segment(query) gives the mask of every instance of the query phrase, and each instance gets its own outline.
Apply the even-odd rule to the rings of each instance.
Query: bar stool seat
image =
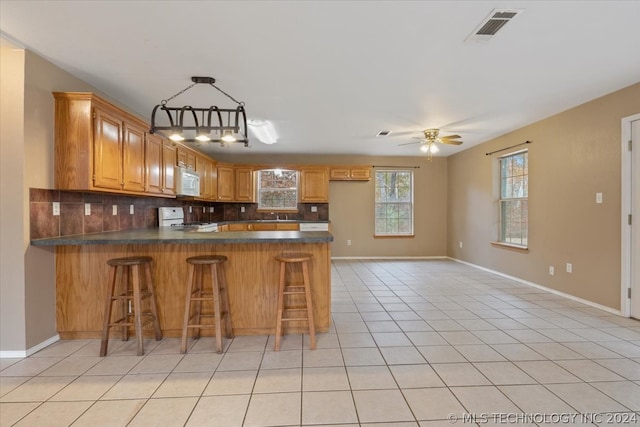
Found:
[[[310,349],[316,349],[315,326],[311,294],[309,272],[309,262],[313,259],[313,254],[303,253],[282,253],[274,258],[280,263],[279,287],[278,294],[277,315],[274,350],[279,352],[281,338],[283,331],[283,322],[307,321],[310,338]],[[287,265],[292,266],[300,263],[302,274],[302,282],[287,282]],[[303,296],[304,305],[300,306],[294,305],[289,305],[285,306],[285,297],[293,303],[291,300],[296,300],[296,296]],[[296,303],[301,299],[298,297]]]
[[[122,327],[122,341],[127,341],[129,337],[129,327],[134,326],[137,339],[137,356],[144,355],[143,342],[143,327],[152,322],[156,340],[162,340],[162,333],[159,322],[153,282],[151,272],[151,263],[153,259],[148,256],[135,256],[130,257],[109,259],[107,263],[111,268],[106,300],[101,343],[100,357],[106,356],[108,347],[109,333],[111,327]],[[111,321],[113,302],[119,302],[121,307],[121,317],[116,320]],[[116,292],[118,273],[119,269],[121,273],[120,289]],[[142,307],[143,300],[148,302],[148,307],[146,311]],[[140,267],[143,268],[144,281],[141,281]]]
[[[204,255],[187,258],[188,268],[188,279],[182,333],[181,352],[186,354],[189,329],[194,329],[194,338],[199,339],[201,329],[210,328],[215,329],[216,339],[216,351],[221,354],[223,349],[222,340],[222,327],[224,321],[225,336],[230,339],[233,335],[230,314],[230,307],[227,287],[224,273],[221,268],[227,257],[222,255]],[[210,267],[211,281],[211,289],[204,289],[203,277],[206,266]],[[212,303],[212,313],[202,313],[202,301]],[[214,323],[202,323],[202,318],[213,318]],[[191,307],[194,302],[196,307]]]

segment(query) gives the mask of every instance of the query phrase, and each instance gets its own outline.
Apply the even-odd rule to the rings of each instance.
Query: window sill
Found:
[[[521,246],[507,243],[499,242],[490,242],[491,246],[502,249],[512,250],[513,251],[523,253],[528,253],[528,247],[524,246]]]
[[[372,237],[377,238],[414,238],[415,236],[414,234],[406,235],[408,234],[404,234],[402,235],[375,235]]]

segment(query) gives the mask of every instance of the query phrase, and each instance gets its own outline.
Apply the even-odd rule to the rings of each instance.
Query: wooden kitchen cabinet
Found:
[[[305,203],[321,202],[325,203],[328,202],[328,169],[325,167],[304,167],[300,169],[299,198],[300,202]]]
[[[217,169],[217,201],[234,201],[235,182],[234,168],[230,165],[221,165],[219,164],[216,169]]]
[[[177,166],[179,166],[194,170],[196,169],[196,157],[197,157],[195,152],[187,148],[182,146],[177,146]]]
[[[299,229],[299,224],[297,223],[276,223],[276,230],[289,231],[298,231]]]
[[[195,170],[200,174],[200,182],[201,198],[208,200],[216,200],[218,191],[217,186],[217,175],[214,161],[212,159],[202,155],[196,155],[196,166]]]
[[[177,144],[171,140],[163,139],[162,154],[162,193],[166,195],[175,195],[175,167],[177,159]]]
[[[252,167],[239,166],[234,168],[235,182],[235,188],[234,201],[241,202],[247,202],[251,203],[255,202],[255,176]]]
[[[146,165],[146,192],[160,194],[164,191],[163,190],[163,139],[157,135],[151,133],[147,138],[145,149]]]
[[[368,166],[340,166],[338,167],[331,167],[330,172],[330,180],[345,181],[369,181],[371,178],[371,168]]]
[[[156,134],[148,134],[145,147],[146,167],[146,192],[151,193],[175,196],[175,187],[174,170],[176,162],[176,143],[161,137]]]
[[[248,224],[246,223],[229,223],[228,226],[228,231],[247,231],[248,227],[247,229]]]
[[[161,154],[160,146],[155,145],[147,146],[147,124],[90,92],[54,92],[55,106],[55,188],[62,190],[104,191],[125,194],[152,194],[163,195],[158,192],[158,176],[153,173],[148,177],[147,155],[151,162],[157,162]],[[152,179],[147,193],[147,178]],[[158,144],[155,139],[151,144]]]

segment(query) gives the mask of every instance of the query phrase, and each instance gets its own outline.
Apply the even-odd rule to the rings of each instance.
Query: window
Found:
[[[394,236],[413,235],[413,171],[388,170],[383,171],[376,171],[375,180],[375,236]]]
[[[268,170],[262,170],[258,172],[258,210],[276,210],[281,211],[286,210],[297,211],[298,172],[293,170],[273,169]]]
[[[499,160],[500,178],[500,196],[499,200],[500,220],[499,242],[526,247],[528,244],[528,151],[522,151],[501,157]]]

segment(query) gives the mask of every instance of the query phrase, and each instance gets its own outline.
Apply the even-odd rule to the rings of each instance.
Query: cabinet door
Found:
[[[183,167],[187,167],[187,151],[185,148],[181,147],[177,147],[177,161],[176,165],[179,166]]]
[[[146,192],[158,194],[162,192],[162,175],[163,169],[162,165],[163,141],[159,136],[152,134],[147,134],[145,151],[146,165]]]
[[[299,224],[297,223],[277,223],[276,226],[276,230],[281,230],[298,231],[299,229]]]
[[[175,169],[177,154],[176,145],[173,141],[167,140],[163,140],[162,161],[163,169],[162,173],[163,175],[162,194],[175,195]]]
[[[349,180],[350,178],[350,170],[347,168],[331,168],[330,173],[330,179],[333,180]]]
[[[123,148],[122,139],[122,134],[123,123],[121,118],[95,107],[94,112],[94,144],[93,148],[94,162],[93,187],[112,189],[122,189],[122,152]]]
[[[196,156],[195,163],[195,170],[199,173],[200,177],[200,197],[202,198],[209,199],[211,196],[211,192],[209,187],[208,172],[210,172],[210,165],[211,161],[207,158],[203,156]],[[206,166],[209,165],[209,168]]]
[[[144,128],[136,125],[125,122],[123,129],[123,189],[129,191],[144,192],[145,188],[145,143],[145,133]]]
[[[232,223],[228,224],[228,230],[231,231],[247,231],[247,225],[249,224],[243,223]]]
[[[207,166],[208,180],[208,187],[210,190],[210,200],[217,200],[218,198],[217,170],[216,163],[213,159]]]
[[[234,197],[234,171],[232,167],[222,166],[217,167],[217,179],[218,195],[217,200],[222,201],[232,201]]]
[[[239,201],[254,202],[255,198],[254,193],[254,176],[252,168],[248,167],[235,167],[235,201]]]
[[[196,154],[190,151],[187,151],[186,156],[187,161],[186,162],[186,167],[190,169],[195,170],[196,166]]]
[[[370,169],[368,168],[356,168],[351,170],[350,174],[350,178],[354,180],[363,180],[367,181],[370,180]]]
[[[253,231],[272,231],[276,230],[277,223],[251,223],[249,224],[248,225],[248,230]]]
[[[328,202],[328,173],[326,168],[302,168],[300,171],[300,195],[299,197],[301,202]]]

